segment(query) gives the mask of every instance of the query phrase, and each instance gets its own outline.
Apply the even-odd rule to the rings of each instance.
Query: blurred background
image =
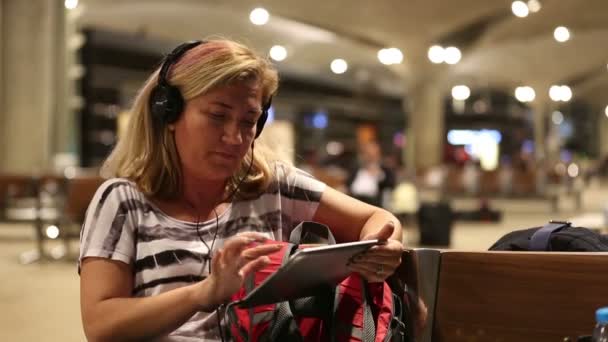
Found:
[[[121,136],[129,117],[129,107],[137,90],[164,55],[180,42],[214,36],[237,40],[268,56],[280,72],[281,83],[261,139],[287,160],[341,191],[391,210],[403,221],[405,245],[486,251],[499,237],[512,230],[544,225],[550,219],[570,220],[576,225],[605,232],[608,216],[608,96],[608,0],[459,0],[294,1],[266,0],[0,0],[0,279],[0,340],[5,341],[84,341],[80,320],[76,263],[79,229],[89,200],[100,182],[98,168]]]

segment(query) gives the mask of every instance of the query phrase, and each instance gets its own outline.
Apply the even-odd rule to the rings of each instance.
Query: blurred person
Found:
[[[385,245],[373,247],[351,266],[352,271],[359,273],[370,282],[384,281],[399,266],[402,247],[400,222],[387,211],[359,201],[337,191],[290,165],[269,157],[254,140],[261,133],[270,102],[278,87],[278,73],[268,62],[243,45],[227,40],[184,43],[170,53],[144,84],[134,102],[127,131],[102,167],[104,175],[110,178],[97,191],[89,206],[81,234],[79,264],[82,320],[85,333],[90,341],[146,340],[167,341],[211,341],[224,340],[222,325],[223,306],[242,285],[246,276],[263,268],[269,261],[267,255],[280,249],[277,244],[259,244],[267,239],[287,240],[293,228],[303,221],[312,220],[329,226],[336,239],[341,242],[376,238],[389,240]]]
[[[424,173],[423,182],[424,186],[437,191],[442,192],[446,186],[447,179],[448,175],[448,168],[444,165],[437,165],[431,167]]]
[[[462,182],[465,190],[467,194],[474,195],[478,193],[479,189],[480,166],[478,161],[469,160],[471,161],[467,161],[463,169],[462,178]]]
[[[360,148],[360,152],[357,165],[350,172],[346,182],[349,194],[354,197],[364,202],[377,206],[388,206],[383,200],[387,198],[386,193],[391,191],[395,185],[395,173],[382,162],[382,154],[379,144],[374,141],[363,143]]]
[[[513,170],[510,158],[508,156],[504,156],[501,160],[499,170],[499,186],[501,194],[507,196],[511,194],[513,183]]]
[[[414,176],[409,175],[405,175],[400,178],[392,194],[392,201],[391,210],[401,221],[402,225],[413,225],[415,222],[415,216],[419,208],[419,199],[418,190],[414,180]]]

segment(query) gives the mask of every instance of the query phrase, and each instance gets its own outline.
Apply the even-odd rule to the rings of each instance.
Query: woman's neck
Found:
[[[198,211],[202,211],[211,210],[224,201],[223,195],[224,196],[226,181],[212,181],[202,180],[184,177],[182,192],[183,199],[191,206]]]

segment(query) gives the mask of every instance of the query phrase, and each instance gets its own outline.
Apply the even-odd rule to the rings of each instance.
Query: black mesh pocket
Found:
[[[333,310],[333,304],[335,292],[335,288],[327,286],[323,286],[315,290],[315,295],[301,298],[291,301],[290,304],[291,309],[295,316],[304,317],[318,317],[328,323],[331,318]]]

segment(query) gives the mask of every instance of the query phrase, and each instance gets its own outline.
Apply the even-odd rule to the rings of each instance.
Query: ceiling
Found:
[[[153,41],[160,40],[171,44],[152,44],[164,53],[174,42],[218,35],[238,40],[252,46],[260,52],[267,52],[272,45],[279,44],[288,48],[288,58],[276,64],[281,72],[350,88],[371,87],[382,93],[399,96],[407,94],[408,88],[426,80],[437,82],[448,92],[454,84],[465,84],[471,87],[496,87],[512,93],[516,86],[528,85],[536,89],[536,103],[548,102],[548,88],[553,84],[566,84],[571,86],[575,99],[581,99],[602,110],[607,104],[608,78],[608,0],[540,0],[541,10],[522,19],[511,14],[511,0],[334,0],[328,1],[246,0],[82,0],[78,10],[80,25],[139,34]],[[461,48],[462,60],[456,65],[432,64],[427,57],[428,48],[433,44],[452,45]],[[403,64],[387,66],[381,64],[377,57],[378,49],[397,46],[404,54]],[[249,22],[249,12],[256,7],[265,7],[272,16],[266,25],[256,26]],[[333,58],[343,58],[350,64],[346,74],[334,75],[328,67]],[[569,27],[572,37],[568,42],[559,43],[553,39],[553,30],[560,25]]]

